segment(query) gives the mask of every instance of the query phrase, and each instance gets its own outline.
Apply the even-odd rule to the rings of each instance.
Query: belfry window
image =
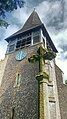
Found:
[[[40,42],[40,31],[35,31],[37,32],[33,32],[33,44]]]
[[[28,37],[26,41],[27,46],[29,44],[31,44],[31,37]]]
[[[16,48],[21,48],[31,44],[31,37],[27,37],[22,39],[18,41],[17,40]]]
[[[33,44],[37,43],[41,40],[39,40],[39,36],[34,36],[33,39]]]
[[[9,52],[10,52],[14,51],[15,45],[16,44],[13,44],[9,46]]]
[[[18,41],[17,42],[16,48],[19,48],[21,45],[21,41],[22,40]]]

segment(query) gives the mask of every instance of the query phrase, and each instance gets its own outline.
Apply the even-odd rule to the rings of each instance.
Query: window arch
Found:
[[[21,80],[21,73],[16,73],[16,75],[14,87],[19,86],[20,86]]]
[[[14,119],[15,113],[15,107],[13,107],[11,111],[11,119]]]

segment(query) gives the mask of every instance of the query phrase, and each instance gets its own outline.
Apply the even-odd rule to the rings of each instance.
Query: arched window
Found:
[[[15,108],[13,106],[11,113],[11,119],[14,119],[15,113]]]
[[[22,74],[18,73],[16,75],[15,83],[14,87],[19,86],[20,86],[21,80],[21,75]]]

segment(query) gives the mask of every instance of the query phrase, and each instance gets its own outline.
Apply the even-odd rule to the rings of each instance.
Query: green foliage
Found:
[[[9,24],[7,24],[9,23],[4,20],[1,20],[0,18],[0,27],[4,26],[5,27],[7,28]]]
[[[23,8],[24,2],[23,0],[0,0],[0,26],[2,27],[3,26],[7,28],[7,26],[10,24],[6,23],[8,22],[4,20],[6,17],[6,12],[11,12],[19,7],[21,8],[22,6]]]

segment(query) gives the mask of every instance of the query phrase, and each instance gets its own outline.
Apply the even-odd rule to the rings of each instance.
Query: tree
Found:
[[[0,27],[4,26],[5,27],[7,28],[9,24],[7,23],[9,22],[5,21],[6,15],[7,12],[11,12],[19,7],[20,7],[20,8],[24,6],[24,0],[0,0]]]

